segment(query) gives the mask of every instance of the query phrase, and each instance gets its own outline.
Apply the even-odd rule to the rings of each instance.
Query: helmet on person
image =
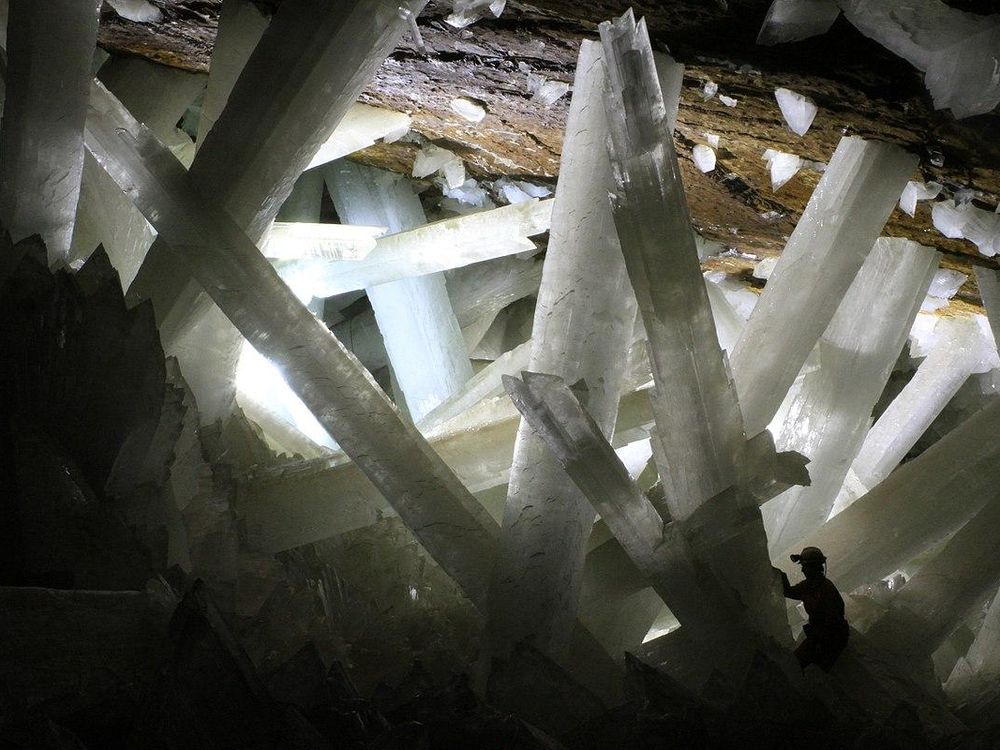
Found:
[[[792,563],[798,563],[804,565],[816,564],[821,565],[825,564],[826,558],[822,551],[818,547],[808,546],[803,549],[801,553],[789,555]]]

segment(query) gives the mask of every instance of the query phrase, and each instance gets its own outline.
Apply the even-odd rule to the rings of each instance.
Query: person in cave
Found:
[[[826,557],[818,547],[807,547],[799,554],[791,554],[790,559],[801,566],[805,579],[793,586],[784,572],[774,568],[782,580],[784,597],[802,601],[809,619],[804,626],[805,639],[797,646],[794,653],[802,669],[811,664],[815,664],[825,671],[829,671],[848,643],[849,627],[845,617],[845,607],[843,599],[836,587],[825,575]]]

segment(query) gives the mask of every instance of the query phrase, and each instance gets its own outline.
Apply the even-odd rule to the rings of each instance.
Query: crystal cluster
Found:
[[[580,46],[556,186],[542,178],[470,179],[461,155],[410,130],[410,116],[357,102],[364,88],[405,32],[414,33],[423,2],[285,0],[270,18],[251,0],[226,0],[209,75],[180,72],[131,57],[109,57],[91,74],[98,13],[96,2],[11,3],[0,175],[0,409],[0,631],[0,681],[12,696],[0,733],[69,748],[67,725],[91,741],[125,731],[132,746],[318,747],[337,740],[368,748],[422,746],[476,746],[485,737],[517,747],[596,746],[660,725],[718,746],[759,745],[779,727],[809,726],[855,743],[919,715],[918,732],[956,742],[1000,705],[1000,561],[993,547],[1000,518],[999,271],[979,266],[975,279],[987,316],[967,311],[971,280],[926,246],[881,234],[895,206],[911,216],[946,188],[918,181],[917,158],[894,145],[845,136],[825,165],[771,148],[765,154],[774,191],[805,167],[823,174],[783,251],[756,260],[757,291],[702,262],[736,252],[694,232],[675,137],[685,68],[652,47],[645,22],[627,12]],[[759,43],[796,41],[827,30],[839,14],[923,69],[936,104],[962,116],[994,106],[995,75],[984,77],[977,53],[996,44],[996,25],[928,0],[893,9],[876,3],[774,0]],[[797,668],[790,652],[803,618],[784,601],[778,567],[791,574],[788,552],[819,545],[853,626],[849,647],[829,674]],[[930,212],[937,229],[995,256],[1000,230],[978,193],[952,185]],[[714,132],[700,133],[679,152],[711,180],[730,156]],[[774,97],[791,132],[805,137],[819,109],[809,98],[780,87]],[[412,160],[400,175],[361,164],[356,151],[401,139]],[[503,1],[455,0],[445,22],[459,29],[505,10]],[[530,73],[524,99],[554,109],[571,85]],[[491,127],[487,103],[463,94],[448,105],[466,128]],[[163,4],[113,0],[108,10],[135,24],[154,21]],[[739,104],[707,81],[701,95],[731,108]]]

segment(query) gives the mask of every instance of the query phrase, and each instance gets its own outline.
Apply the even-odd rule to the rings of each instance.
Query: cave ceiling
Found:
[[[705,267],[748,276],[757,259],[780,253],[820,176],[804,168],[776,192],[772,190],[763,152],[770,148],[826,163],[844,134],[898,143],[919,154],[921,179],[944,184],[944,198],[965,187],[976,192],[975,205],[992,211],[1000,200],[1000,116],[994,113],[956,121],[949,111],[935,111],[917,70],[856,31],[841,17],[827,34],[797,43],[763,47],[754,42],[770,0],[693,0],[653,2],[539,0],[531,4],[509,1],[503,15],[458,31],[443,22],[451,4],[431,1],[418,20],[422,45],[407,34],[362,96],[363,102],[411,114],[413,130],[461,156],[471,177],[489,180],[505,175],[554,186],[569,95],[546,107],[533,99],[527,85],[528,73],[571,84],[577,48],[582,38],[596,38],[598,21],[616,16],[630,6],[647,19],[654,47],[669,52],[686,66],[675,138],[695,229],[732,251],[708,260]],[[222,0],[152,0],[163,12],[163,21],[145,24],[124,20],[106,6],[102,14],[100,45],[110,52],[134,54],[189,71],[207,72]],[[996,260],[980,256],[972,242],[944,238],[931,224],[930,201],[922,201],[913,219],[896,209],[884,232],[935,247],[943,253],[942,266],[971,274],[950,308],[956,310],[980,305],[971,266],[996,264]],[[820,110],[806,136],[799,137],[786,128],[772,92],[783,86],[814,99]],[[353,156],[360,162],[409,173],[418,146],[413,143],[379,144]],[[704,175],[692,164],[691,151],[709,132],[721,136],[716,170]],[[488,113],[480,123],[470,123],[449,106],[459,96],[479,102]],[[727,108],[717,96],[705,101],[701,88],[710,81],[738,104]],[[987,12],[992,4],[986,0],[948,3],[972,12]],[[273,11],[279,2],[259,2],[264,11]]]

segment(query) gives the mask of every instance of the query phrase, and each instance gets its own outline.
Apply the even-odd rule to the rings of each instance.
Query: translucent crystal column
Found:
[[[14,242],[36,233],[43,236],[51,262],[68,259],[79,196],[84,154],[83,133],[87,110],[92,61],[96,44],[99,2],[92,0],[53,0],[44,3],[33,0],[11,0],[7,27],[6,90],[0,139],[0,217]]]
[[[798,451],[809,458],[810,486],[792,488],[763,506],[771,551],[777,553],[796,545],[801,537],[817,528],[827,519],[848,469],[862,442],[875,404],[881,394],[922,303],[939,260],[935,251],[907,240],[886,238],[877,240],[818,343],[820,367],[805,376],[803,384],[776,433],[775,442],[779,449]]]
[[[184,265],[259,352],[283,369],[287,381],[324,426],[386,498],[446,572],[453,577],[474,602],[483,603],[497,527],[423,438],[406,423],[367,373],[319,321],[298,300],[233,220],[198,191],[189,173],[99,85],[95,83],[87,126],[87,145],[99,162],[130,195]]]
[[[399,231],[388,228],[391,233],[377,238],[375,248],[360,258],[330,261],[311,259],[298,261],[302,272],[313,276],[315,289],[327,297],[403,279],[445,271],[484,261],[537,250],[529,237],[540,234],[549,229],[553,200],[532,200],[487,211],[442,220]],[[328,167],[326,172],[331,175],[339,167]],[[358,210],[359,217],[371,213]]]
[[[976,280],[993,335],[995,344],[1000,345],[1000,271],[978,266],[975,269]]]
[[[154,63],[139,57],[131,56],[119,56],[111,59],[100,68],[98,78],[139,121],[143,123],[186,164],[190,165],[194,152],[194,145],[189,136],[177,128],[177,124],[188,108],[205,87],[208,76],[189,72]]]
[[[246,529],[247,543],[253,548],[269,553],[278,552],[331,537],[348,530],[373,523],[379,512],[393,511],[345,454],[339,453],[325,460],[296,462],[248,477],[241,483],[240,506]],[[427,435],[432,447],[471,492],[480,492],[508,484],[519,414],[506,395],[485,401]],[[626,394],[620,402],[615,446],[646,434],[652,420],[646,391]]]
[[[933,349],[920,364],[911,379],[869,430],[847,474],[847,480],[839,493],[831,513],[839,513],[861,495],[883,481],[900,462],[972,373],[983,371],[988,367],[988,358],[984,356],[985,343],[978,324],[972,318],[941,318],[936,327],[937,339]]]
[[[682,537],[676,534],[677,524],[673,524],[668,544],[664,528],[667,521],[638,488],[593,419],[586,412],[570,389],[558,377],[525,371],[522,381],[509,376],[504,377],[504,383],[514,403],[543,440],[571,479],[591,503],[638,568],[646,576],[683,623],[696,624],[712,629],[721,619],[738,618],[742,615],[734,607],[730,612],[712,605],[725,604],[728,600],[724,598],[717,602],[707,602],[694,576],[685,573],[694,563]]]
[[[819,337],[826,328],[888,218],[917,163],[917,157],[896,146],[849,137],[842,139],[775,267],[741,337],[732,354],[732,368],[749,437],[766,428]]]
[[[829,575],[842,591],[848,591],[891,574],[935,543],[944,539],[995,498],[1000,475],[1000,443],[994,439],[1000,427],[1000,400],[994,400],[954,429],[916,458],[903,464],[880,484],[800,542],[802,546],[819,546],[827,556]],[[774,563],[792,573],[794,567],[786,557],[778,557]]]
[[[627,14],[616,22],[600,25],[610,82],[607,106],[616,184],[610,196],[624,259],[646,331],[654,384],[650,399],[657,426],[652,447],[670,514],[692,546],[698,562],[707,566],[736,593],[760,632],[787,637],[787,623],[770,568],[763,525],[755,498],[738,485],[745,441],[741,414],[725,356],[720,347],[696,247],[672,136],[664,126],[664,107],[644,23]],[[723,534],[729,540],[724,550],[707,541]]]
[[[610,168],[604,145],[607,130],[602,101],[605,74],[600,45],[584,42],[578,57],[574,89],[563,147],[550,236],[533,324],[533,343],[529,366],[534,371],[555,374],[572,384],[580,381],[587,390],[586,407],[607,436],[613,431],[635,311],[606,197],[610,184]],[[502,653],[526,637],[545,652],[560,653],[566,648],[575,616],[583,561],[583,547],[594,521],[594,512],[526,422],[522,421],[515,446],[499,555],[490,591],[488,635],[494,653]]]
[[[255,243],[259,241],[298,178],[408,26],[407,14],[420,11],[425,0],[410,0],[402,4],[388,0],[361,0],[332,4],[317,0],[293,0],[284,3],[244,66],[226,101],[225,109],[206,136],[190,169],[193,184],[223,208]],[[239,337],[227,321],[202,294],[186,270],[162,256],[169,251],[158,241],[150,251],[145,268],[137,278],[142,294],[152,298],[166,351],[179,354],[184,374],[195,391],[204,420],[210,421],[226,414],[232,403]],[[198,356],[201,340],[212,341],[213,355]]]
[[[1000,492],[996,494],[950,539],[940,551],[913,576],[893,598],[888,609],[867,631],[868,640],[884,651],[911,664],[921,658],[928,658],[941,644],[970,606],[989,589],[995,589],[1000,579],[1000,557],[996,550],[996,534],[1000,524]]]
[[[982,688],[984,681],[994,681],[1000,677],[1000,594],[994,594],[993,598],[982,624],[965,656],[959,659],[944,687],[947,694],[955,702],[965,699]]]
[[[134,279],[149,249],[156,237],[156,233],[128,197],[104,171],[90,153],[86,152],[76,222],[74,228],[70,261],[85,261],[99,245],[103,245],[108,257],[118,274],[123,290],[127,290]]]
[[[413,420],[417,421],[460,389],[473,374],[460,329],[449,299],[443,274],[436,273],[368,287],[366,291],[374,312],[395,376],[398,380]],[[329,190],[340,219],[346,223],[373,226],[384,226],[394,233],[422,225],[427,222],[420,201],[407,179],[393,174],[344,161],[329,166],[325,173]]]

